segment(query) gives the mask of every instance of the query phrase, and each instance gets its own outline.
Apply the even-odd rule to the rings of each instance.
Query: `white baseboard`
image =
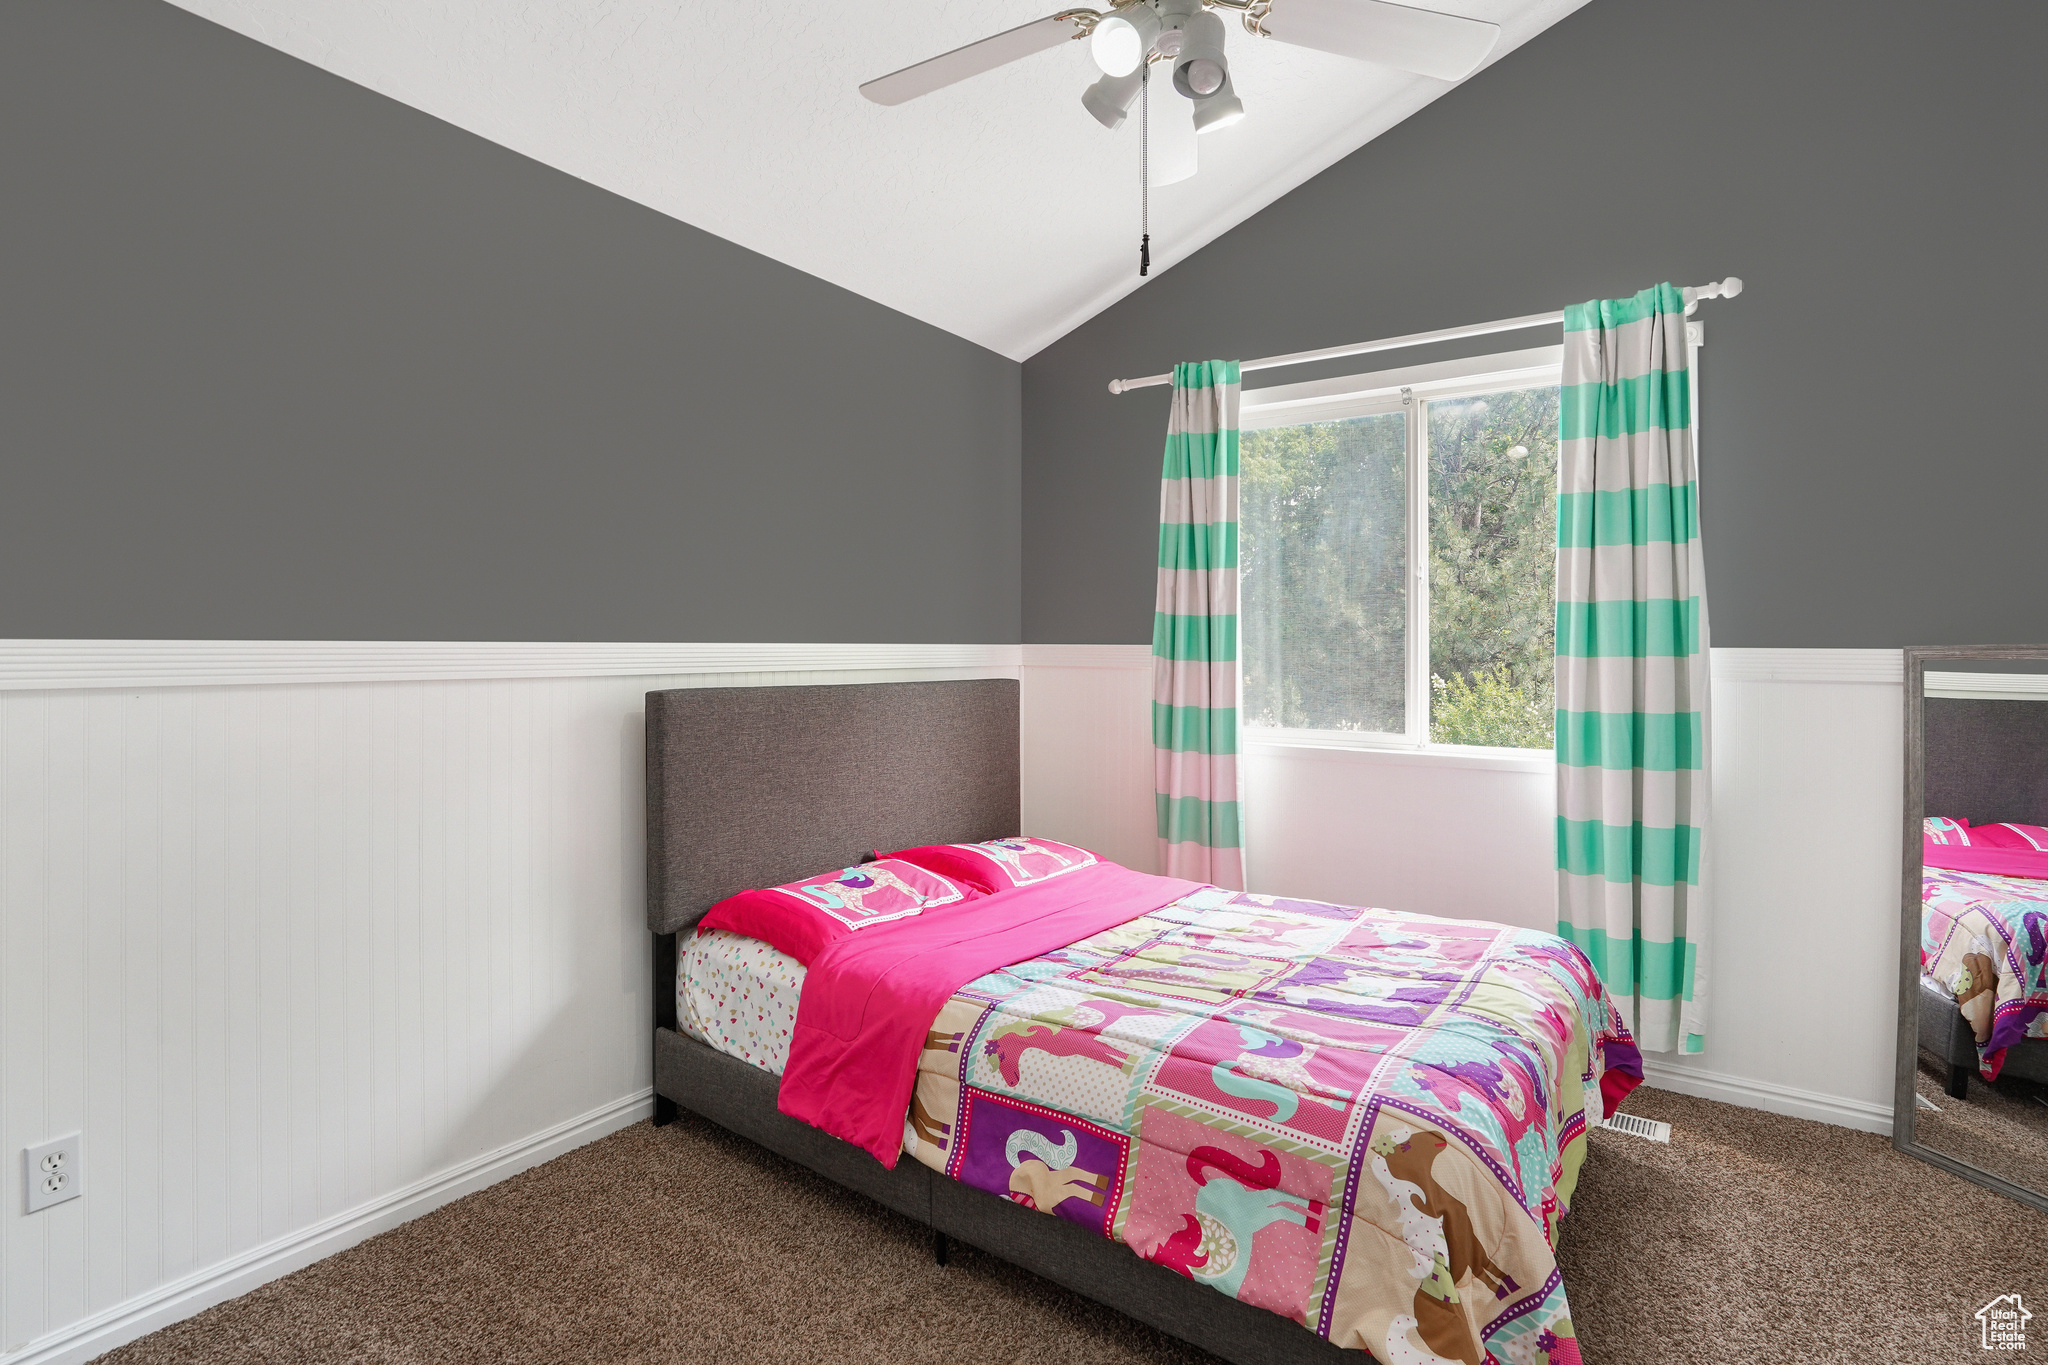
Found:
[[[1891,1134],[1893,1127],[1892,1106],[1819,1092],[1801,1090],[1687,1066],[1672,1065],[1646,1057],[1644,1067],[1646,1084],[1681,1094],[1869,1132]]]
[[[63,1328],[0,1357],[0,1365],[77,1365],[166,1325],[255,1288],[429,1212],[441,1206],[650,1116],[654,1105],[650,1087],[288,1235],[171,1282]]]

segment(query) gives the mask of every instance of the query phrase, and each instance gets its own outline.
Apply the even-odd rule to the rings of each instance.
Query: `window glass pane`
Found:
[[[1436,743],[1548,749],[1553,744],[1554,628],[1558,388],[1550,386],[1427,403],[1429,460],[1431,740]]]
[[[1403,731],[1407,621],[1406,414],[1394,413],[1244,432],[1241,439],[1240,548],[1245,719],[1251,725],[1398,733]]]

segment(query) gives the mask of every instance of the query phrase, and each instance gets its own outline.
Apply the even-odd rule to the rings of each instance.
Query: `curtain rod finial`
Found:
[[[1123,385],[1121,379],[1114,379],[1109,382],[1108,387],[1109,392],[1113,395],[1120,395],[1123,390]]]
[[[1721,283],[1721,296],[1725,298],[1735,297],[1743,291],[1744,283],[1739,277],[1730,276],[1725,278]]]

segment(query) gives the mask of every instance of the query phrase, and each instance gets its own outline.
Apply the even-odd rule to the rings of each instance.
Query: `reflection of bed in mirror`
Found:
[[[1971,1077],[2048,1083],[2048,845],[2048,689],[2034,699],[1970,694],[1989,690],[1971,676],[1929,673],[1924,704],[1924,811],[1927,821],[1922,874],[1922,968],[1919,997],[1919,1050],[1943,1072],[1943,1088],[1951,1100],[1969,1100]]]
[[[1904,650],[1904,768],[1894,1144],[1900,1151],[2043,1210],[2048,1210],[2048,891],[2048,645],[1910,647]]]

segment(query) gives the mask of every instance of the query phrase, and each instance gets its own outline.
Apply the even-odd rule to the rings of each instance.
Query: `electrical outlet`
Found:
[[[79,1196],[83,1192],[82,1139],[77,1133],[24,1149],[26,1212],[32,1213]]]

